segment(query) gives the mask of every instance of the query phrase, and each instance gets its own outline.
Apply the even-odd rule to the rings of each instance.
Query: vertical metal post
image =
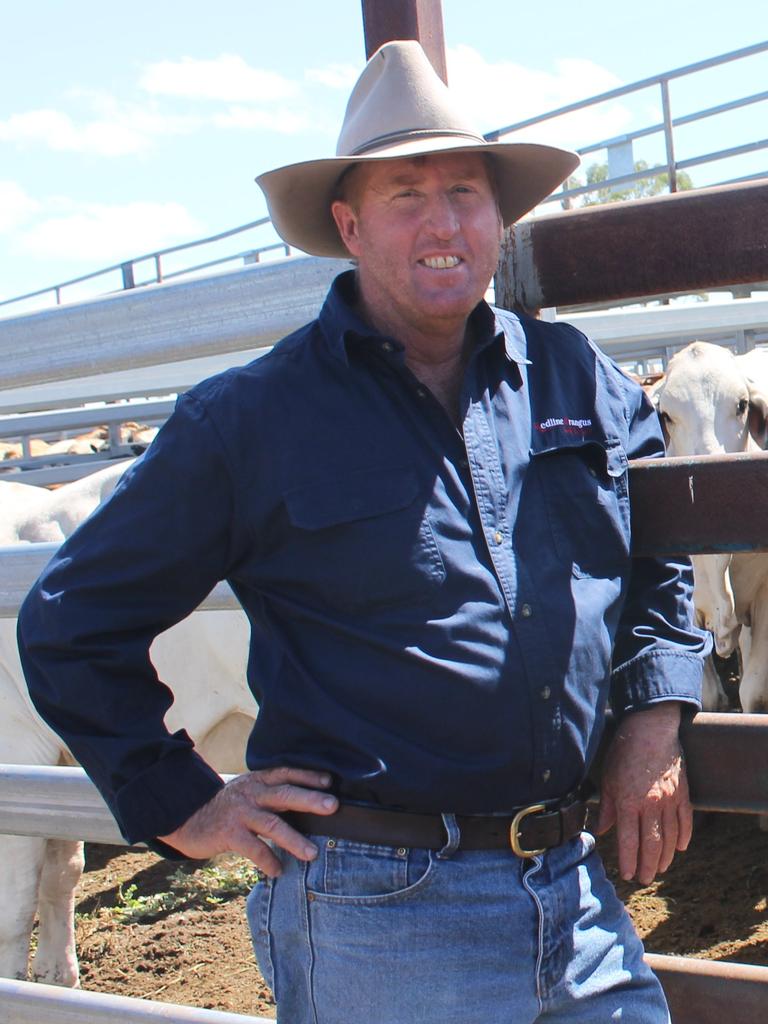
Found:
[[[665,142],[670,192],[677,192],[676,166],[671,111],[669,92],[669,79],[663,79],[660,84],[661,86]]]
[[[420,43],[431,63],[443,81],[447,83],[447,74],[441,0],[361,0],[366,53],[367,59],[385,42],[400,39],[415,39]]]
[[[632,138],[607,146],[607,158],[608,170],[607,174],[609,179],[631,174],[635,171],[633,147]],[[624,192],[628,187],[625,183],[611,186],[610,191],[614,193]]]
[[[123,289],[131,289],[135,287],[134,272],[133,263],[129,261],[121,265],[123,285]]]
[[[162,283],[163,278],[162,273],[161,259],[160,254],[155,254],[154,258],[156,279],[157,283]]]

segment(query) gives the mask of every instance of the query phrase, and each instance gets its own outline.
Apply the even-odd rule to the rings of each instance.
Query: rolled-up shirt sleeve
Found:
[[[186,731],[169,734],[163,719],[173,699],[170,689],[158,679],[148,652],[154,637],[191,612],[218,581],[226,577],[237,558],[238,534],[233,525],[232,505],[234,489],[224,450],[201,404],[186,395],[144,456],[126,472],[111,498],[62,545],[30,592],[20,611],[18,633],[21,659],[33,703],[41,716],[62,738],[100,790],[128,842],[149,841],[178,827],[224,785],[220,777],[198,756]]]
[[[695,626],[692,600],[693,574],[690,560],[684,557],[670,558],[637,557],[633,560],[626,598],[614,646],[611,683],[611,705],[616,714],[639,710],[662,700],[677,700],[690,705],[692,710],[701,707],[701,684],[704,662],[711,650],[710,634]],[[640,388],[627,381],[625,386],[630,416],[628,458],[633,459],[661,457],[665,454],[663,437],[655,410]]]

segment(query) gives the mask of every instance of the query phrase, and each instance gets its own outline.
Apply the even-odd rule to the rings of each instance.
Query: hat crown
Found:
[[[372,154],[378,149],[409,139],[439,136],[453,136],[481,143],[485,141],[482,136],[457,107],[456,101],[435,71],[418,42],[408,40],[385,43],[370,59],[357,82],[349,99],[336,151],[338,157]]]
[[[488,142],[470,121],[430,63],[418,42],[410,40],[385,43],[370,59],[350,95],[335,157],[304,161],[265,172],[256,179],[265,193],[271,219],[281,239],[313,255],[344,257],[350,256],[339,235],[331,209],[341,176],[354,164],[460,152],[487,154],[493,160],[500,212],[505,227],[527,212],[557,187],[580,162],[576,153],[526,143]]]

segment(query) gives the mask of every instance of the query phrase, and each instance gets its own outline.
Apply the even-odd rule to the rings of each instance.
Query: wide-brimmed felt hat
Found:
[[[344,257],[350,255],[340,238],[330,210],[336,185],[344,172],[354,164],[447,152],[480,152],[493,158],[501,214],[505,227],[514,222],[548,196],[579,164],[579,157],[573,152],[549,146],[524,143],[490,143],[466,120],[448,89],[433,68],[418,42],[410,40],[386,43],[372,55],[351,92],[337,146],[336,157],[301,162],[266,172],[256,178],[266,197],[270,216],[279,235],[289,244],[315,256]]]

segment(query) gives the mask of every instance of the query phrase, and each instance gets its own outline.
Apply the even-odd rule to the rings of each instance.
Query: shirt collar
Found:
[[[334,280],[319,314],[319,323],[328,341],[331,353],[343,363],[348,366],[347,343],[380,338],[381,334],[361,317],[356,308],[356,293],[355,270],[341,272]],[[503,339],[505,355],[510,362],[529,365],[531,361],[526,357],[527,343],[520,319],[513,311],[495,309],[482,300],[469,316],[477,342],[476,352]],[[395,339],[391,339],[396,349],[403,349],[402,344]]]
[[[334,280],[323,304],[318,319],[329,345],[330,353],[344,364],[348,366],[347,343],[369,338],[381,337],[379,332],[368,324],[359,314],[355,306],[357,293],[354,269],[340,273]]]
[[[503,337],[506,357],[509,361],[524,365],[531,365],[531,361],[527,356],[527,339],[520,320],[517,314],[509,310],[499,310],[493,307],[486,306],[493,318],[493,329],[494,338],[498,340]]]

